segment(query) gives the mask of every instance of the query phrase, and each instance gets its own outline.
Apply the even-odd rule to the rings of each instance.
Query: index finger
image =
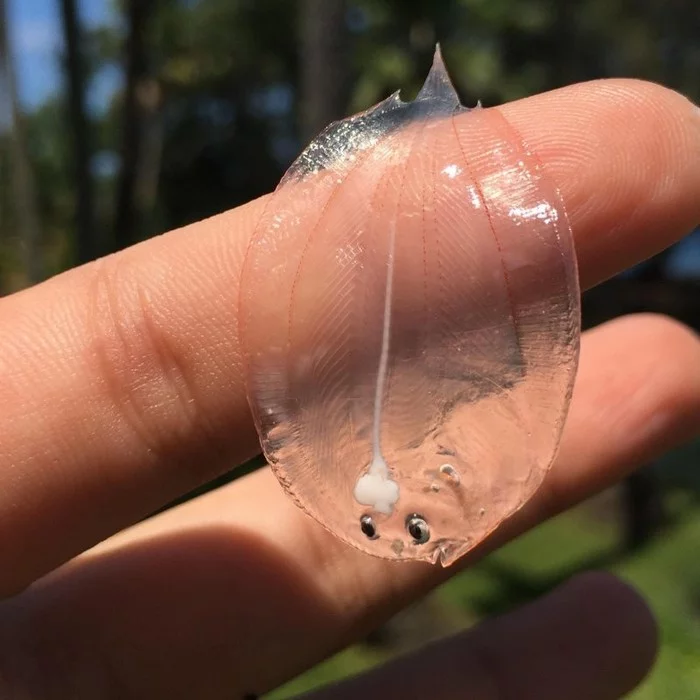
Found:
[[[254,454],[259,449],[244,395],[237,332],[238,280],[245,249],[265,199],[152,240],[7,299],[0,304],[0,412],[0,559],[3,563],[0,594],[8,594],[87,547],[153,511],[167,501]],[[700,219],[700,118],[685,98],[658,86],[631,81],[605,81],[580,85],[504,106],[502,111],[527,142],[561,190],[574,230],[583,286],[588,286],[663,248],[690,230]]]

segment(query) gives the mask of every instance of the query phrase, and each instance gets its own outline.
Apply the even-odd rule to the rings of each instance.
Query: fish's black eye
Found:
[[[369,539],[375,539],[378,537],[376,524],[374,522],[373,518],[369,515],[363,515],[360,520],[360,524],[361,530]]]
[[[417,514],[411,514],[406,520],[406,529],[416,544],[424,544],[430,540],[430,530],[428,525],[424,518]]]

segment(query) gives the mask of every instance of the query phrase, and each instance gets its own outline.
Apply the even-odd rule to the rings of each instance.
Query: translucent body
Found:
[[[416,100],[406,104],[395,95],[365,113],[331,125],[301,155],[270,198],[247,252],[241,283],[240,330],[245,353],[248,396],[265,455],[285,489],[305,511],[346,542],[378,556],[450,563],[473,547],[529,499],[541,483],[555,455],[568,408],[577,363],[580,328],[579,293],[572,237],[558,193],[520,138],[497,110],[461,108],[438,51],[433,68]],[[406,520],[417,515],[428,524],[429,538],[421,543],[408,531]]]

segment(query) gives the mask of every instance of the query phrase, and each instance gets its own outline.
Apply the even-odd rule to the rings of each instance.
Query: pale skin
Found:
[[[255,454],[259,449],[245,399],[237,334],[238,280],[245,248],[263,204],[262,199],[62,275],[0,303],[0,596],[0,697],[25,699],[164,698],[228,699],[269,690],[358,638],[469,562],[614,482],[700,431],[700,342],[694,333],[670,319],[648,315],[625,318],[586,333],[570,416],[557,462],[535,498],[464,562],[447,570],[422,564],[393,563],[363,555],[335,539],[293,505],[267,469],[130,528],[166,502]],[[561,189],[576,239],[582,285],[585,289],[666,247],[700,222],[700,113],[682,96],[657,86],[633,81],[609,81],[574,86],[502,107]],[[652,665],[656,647],[656,627],[643,601],[627,586],[606,575],[587,575],[522,610],[493,621],[345,685],[322,690],[317,697],[509,698],[618,699],[636,685]]]

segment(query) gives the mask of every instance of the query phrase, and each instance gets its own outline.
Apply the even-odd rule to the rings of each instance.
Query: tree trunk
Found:
[[[347,106],[348,84],[348,63],[346,13],[346,0],[301,0],[301,89],[300,93],[301,115],[301,134],[305,143],[331,122],[343,116]]]
[[[93,219],[94,206],[93,187],[91,172],[91,152],[88,120],[86,115],[85,96],[85,70],[81,46],[81,35],[75,0],[61,0],[61,10],[65,43],[65,68],[68,90],[68,101],[70,125],[73,145],[73,167],[76,190],[76,254],[78,265],[94,259],[104,252]]]
[[[154,4],[152,0],[127,0],[126,5],[128,34],[125,45],[126,82],[124,94],[122,125],[121,165],[117,190],[114,235],[116,249],[122,249],[140,240],[144,231],[144,217],[147,210],[153,207],[160,164],[160,114],[162,99],[160,84],[148,75],[147,34],[149,21]]]
[[[138,223],[137,229],[147,236],[153,234],[155,227],[154,223],[164,139],[163,106],[164,98],[162,85],[156,78],[142,80],[139,100],[142,123],[141,135],[143,139],[135,177],[135,207]]]
[[[624,548],[629,551],[634,550],[648,543],[660,530],[666,522],[666,514],[663,501],[662,491],[653,474],[647,470],[642,470],[626,478],[623,487],[623,494],[625,506],[624,533]]]
[[[38,210],[36,188],[29,156],[23,115],[19,106],[12,58],[8,40],[6,6],[5,0],[0,0],[0,68],[4,85],[3,91],[7,104],[3,117],[3,127],[9,130],[10,179],[12,183],[14,203],[17,219],[20,255],[28,284],[36,283],[42,279],[43,269],[41,242],[41,225]]]

